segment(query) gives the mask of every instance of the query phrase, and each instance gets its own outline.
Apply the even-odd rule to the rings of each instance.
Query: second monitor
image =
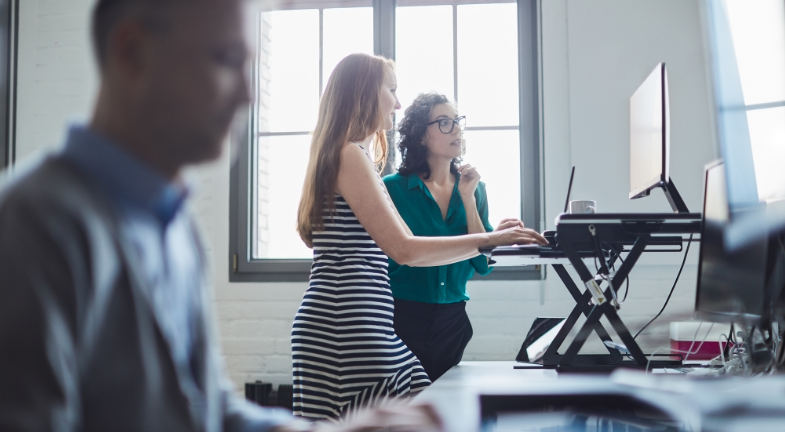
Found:
[[[763,237],[732,253],[724,248],[723,241],[726,226],[731,220],[725,184],[725,167],[721,162],[708,165],[705,172],[705,187],[703,216],[696,297],[695,315],[699,320],[715,322],[739,322],[755,324],[763,317],[768,317],[766,289],[767,240]]]

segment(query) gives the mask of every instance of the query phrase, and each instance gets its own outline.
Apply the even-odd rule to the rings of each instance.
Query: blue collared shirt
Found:
[[[70,132],[62,155],[104,191],[117,214],[124,243],[134,245],[136,261],[145,278],[140,284],[151,303],[157,320],[168,343],[185,394],[197,405],[202,393],[198,390],[191,363],[201,305],[200,298],[204,278],[199,249],[188,215],[182,209],[188,194],[187,187],[169,181],[161,175],[109,140],[83,126],[73,126]]]

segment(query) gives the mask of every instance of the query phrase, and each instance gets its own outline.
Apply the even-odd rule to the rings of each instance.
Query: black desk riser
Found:
[[[602,214],[562,214],[557,219],[556,244],[550,248],[543,248],[540,256],[545,257],[567,257],[587,289],[582,292],[562,264],[551,264],[575,301],[575,306],[543,357],[543,367],[556,369],[560,371],[609,371],[619,367],[646,368],[678,367],[682,365],[681,355],[663,354],[664,360],[650,359],[641,349],[619,316],[612,300],[616,298],[623,283],[647,246],[675,246],[669,251],[682,251],[683,235],[700,233],[701,217],[700,213],[670,213],[626,214],[606,213]],[[606,317],[629,352],[623,356],[617,349],[605,346],[609,354],[578,354],[592,332],[596,332],[603,342],[613,340],[600,321],[602,315]],[[586,320],[564,354],[557,353],[581,315],[586,316]],[[598,302],[589,290],[596,280],[610,280],[603,294],[605,301]],[[608,268],[613,267],[621,252],[629,252],[612,278]],[[594,258],[599,268],[593,275],[581,258]]]

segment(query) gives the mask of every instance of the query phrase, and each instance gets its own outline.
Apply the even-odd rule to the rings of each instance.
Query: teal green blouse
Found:
[[[466,213],[457,187],[460,175],[456,174],[457,178],[448,208],[446,220],[442,219],[441,210],[428,189],[417,174],[403,176],[398,173],[386,176],[383,180],[392,199],[402,217],[415,236],[454,236],[468,233]],[[392,292],[395,298],[420,302],[444,304],[469,300],[466,290],[466,283],[476,272],[483,276],[491,272],[485,256],[481,255],[470,259],[449,265],[431,267],[412,267],[401,265],[389,259],[389,273]],[[487,232],[494,231],[488,220],[488,206],[484,183],[480,181],[474,193],[479,215]]]

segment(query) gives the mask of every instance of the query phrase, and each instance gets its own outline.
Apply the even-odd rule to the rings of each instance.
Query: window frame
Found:
[[[254,217],[251,211],[256,208],[253,186],[255,182],[256,148],[258,113],[256,105],[252,103],[244,127],[238,129],[230,139],[238,145],[232,146],[232,164],[230,174],[230,215],[229,282],[303,282],[309,279],[312,259],[253,259],[252,254]],[[545,225],[542,219],[543,202],[542,171],[542,97],[540,0],[517,0],[518,37],[519,123],[521,186],[521,217],[525,225],[538,231]],[[430,5],[454,5],[485,3],[498,3],[493,0],[373,0],[374,53],[394,59],[395,47],[395,11],[397,6]],[[524,267],[497,267],[487,276],[475,275],[474,280],[539,280],[544,278],[544,268],[540,265]],[[329,2],[291,0],[282,2],[282,9],[329,7]],[[258,61],[251,65],[252,89],[258,89]],[[394,160],[394,146],[390,147],[390,161]],[[497,128],[471,128],[484,131]]]
[[[17,79],[16,75],[18,54],[17,53],[18,46],[19,0],[8,0],[0,4],[0,17],[2,34],[0,34],[0,52],[2,56],[0,63],[3,69],[0,73],[0,170],[10,167],[14,164],[16,157],[15,152],[16,128],[16,99]]]

